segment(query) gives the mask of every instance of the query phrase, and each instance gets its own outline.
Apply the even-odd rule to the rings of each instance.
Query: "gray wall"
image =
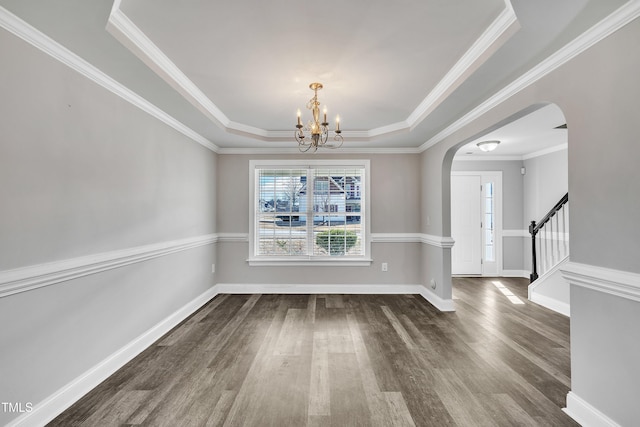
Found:
[[[524,178],[524,223],[525,229],[532,220],[539,221],[568,191],[568,150],[564,149],[559,151],[524,160],[526,171]]]
[[[3,59],[0,69],[0,130],[0,271],[213,233],[215,229],[217,155],[193,142],[50,57],[0,29],[0,49]],[[215,280],[210,267],[216,256],[215,246],[208,245],[34,290],[0,298],[0,401],[38,403],[160,322],[211,287]],[[0,412],[0,426],[18,414]]]
[[[568,150],[562,150],[525,160],[524,164],[526,171],[524,178],[524,224],[526,229],[531,221],[540,221],[548,212],[568,191]],[[525,270],[531,271],[531,240],[526,238],[523,245],[524,261]],[[567,215],[564,219],[569,232],[570,217]]]
[[[640,51],[636,46],[640,35],[640,20],[636,19],[533,84],[520,91],[423,153],[421,163],[423,179],[422,204],[432,215],[430,225],[422,228],[433,230],[432,234],[450,235],[450,202],[448,192],[437,189],[448,189],[451,159],[458,147],[489,132],[495,125],[513,120],[522,112],[537,104],[554,102],[562,109],[568,124],[568,148],[571,237],[571,261],[633,273],[640,273],[640,227],[636,224],[640,214],[640,193],[637,189],[640,173],[637,163],[640,155],[637,132],[637,119],[640,115],[640,86],[637,82],[637,72],[640,68]],[[626,332],[629,324],[637,325],[640,320],[640,302],[599,293],[583,297],[587,290],[571,290],[572,329],[572,391],[578,396],[588,399],[588,403],[622,425],[629,425],[640,418],[640,409],[636,401],[640,393],[640,365],[634,362],[640,359],[640,349],[634,345],[623,345],[626,354],[617,350],[622,344],[609,345],[635,339]],[[429,274],[446,273],[448,266],[444,263]],[[620,383],[613,384],[605,378],[624,378]],[[442,215],[430,207],[442,205]]]
[[[488,160],[484,161],[476,160],[475,161],[454,159],[451,171],[501,171],[503,192],[502,199],[502,230],[521,230],[525,228],[522,220],[523,210],[524,180],[521,173],[522,161],[513,160],[505,161]],[[524,270],[523,255],[523,237],[503,237],[502,244],[503,270]]]
[[[248,243],[220,241],[219,246],[218,262],[223,268],[219,269],[218,283],[235,284],[255,283],[260,284],[421,284],[420,243],[372,243],[373,265],[365,267],[266,267],[249,266],[246,260],[249,255]],[[360,155],[328,155],[317,154],[313,159],[370,159],[371,233],[418,233],[421,218],[419,201],[420,193],[419,156],[410,154]],[[261,155],[220,155],[218,174],[218,199],[217,228],[220,233],[248,233],[250,217],[249,206],[249,161],[272,158],[283,159],[308,158],[308,155],[269,156]],[[381,262],[388,262],[389,272],[381,272]]]

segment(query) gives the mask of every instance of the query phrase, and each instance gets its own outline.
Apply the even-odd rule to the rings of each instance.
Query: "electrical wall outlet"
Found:
[[[381,264],[381,269],[383,272],[387,272],[388,270],[388,263],[385,262]]]
[[[212,264],[211,269],[211,273],[215,273],[215,264]]]

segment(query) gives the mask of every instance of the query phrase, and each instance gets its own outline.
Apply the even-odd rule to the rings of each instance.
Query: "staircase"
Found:
[[[569,317],[570,312],[569,297],[569,285],[562,277],[560,271],[563,264],[569,261],[569,241],[568,192],[560,200],[539,222],[532,221],[529,227],[532,249],[532,270],[530,276],[530,283],[528,291],[530,300]]]

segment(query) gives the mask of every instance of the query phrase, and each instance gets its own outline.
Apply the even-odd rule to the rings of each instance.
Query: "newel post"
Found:
[[[536,242],[535,240],[537,232],[536,227],[536,222],[532,220],[528,230],[531,235],[532,249],[532,272],[530,275],[530,283],[534,282],[538,277],[537,271],[536,252]]]

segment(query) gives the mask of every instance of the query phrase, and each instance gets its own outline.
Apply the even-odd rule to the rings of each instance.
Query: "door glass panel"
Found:
[[[485,184],[484,208],[485,206],[484,225],[485,232],[484,239],[484,259],[488,262],[495,262],[495,252],[494,243],[495,231],[494,227],[495,217],[494,209],[495,205],[494,190],[494,182],[489,182]]]

